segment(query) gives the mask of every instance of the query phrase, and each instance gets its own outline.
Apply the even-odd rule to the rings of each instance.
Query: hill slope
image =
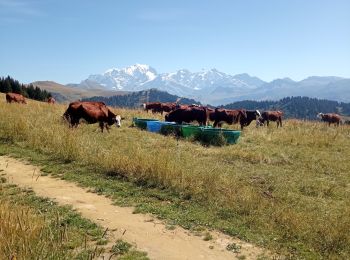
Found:
[[[346,103],[327,100],[323,100],[314,98],[302,97],[289,97],[276,101],[254,101],[248,100],[235,102],[221,107],[229,109],[238,109],[240,108],[266,110],[282,110],[286,118],[310,119],[314,120],[319,112],[328,113],[338,113],[344,115],[350,115],[350,103]]]
[[[109,97],[103,97],[99,96],[88,98],[82,100],[89,101],[101,101],[105,102],[108,106],[120,107],[135,108],[140,107],[141,104],[147,102],[174,102],[178,101],[182,104],[200,104],[200,103],[192,99],[185,98],[181,98],[175,95],[170,94],[166,92],[155,89],[151,89],[149,90],[141,91],[129,93],[129,94],[113,96]]]
[[[51,81],[36,81],[32,83],[35,86],[37,86],[42,89],[49,91],[58,102],[65,102],[72,101],[80,99],[85,98],[96,96],[103,96],[122,95],[128,92],[123,91],[113,91],[97,89],[87,89],[72,87],[64,85]]]

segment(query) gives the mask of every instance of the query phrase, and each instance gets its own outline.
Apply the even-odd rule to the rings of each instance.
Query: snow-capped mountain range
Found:
[[[248,99],[262,100],[263,99],[278,99],[287,96],[308,96],[312,97],[332,99],[340,101],[350,101],[350,79],[346,79],[337,77],[310,77],[298,82],[287,78],[275,80],[271,82],[266,82],[256,77],[245,74],[230,75],[219,71],[215,69],[205,70],[198,72],[194,72],[184,69],[169,73],[159,73],[149,65],[136,64],[125,68],[113,68],[106,71],[102,74],[91,75],[79,84],[69,84],[71,86],[88,89],[90,88],[110,90],[137,91],[154,88],[174,94],[183,97],[187,97],[196,99],[204,103],[210,103],[215,105],[227,103],[239,100]]]

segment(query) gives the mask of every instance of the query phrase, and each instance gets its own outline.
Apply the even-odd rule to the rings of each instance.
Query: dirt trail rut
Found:
[[[232,238],[217,232],[212,233],[213,239],[209,241],[204,241],[202,237],[192,235],[187,231],[178,226],[175,230],[167,230],[164,224],[149,215],[137,214],[132,214],[134,208],[128,207],[120,207],[112,205],[112,201],[108,198],[91,193],[84,189],[72,183],[46,176],[41,176],[39,167],[33,166],[23,161],[4,156],[0,156],[0,170],[6,174],[9,182],[25,188],[32,188],[37,195],[50,198],[62,205],[69,204],[86,218],[110,230],[110,236],[116,239],[120,238],[136,245],[138,249],[147,252],[150,259],[216,259],[234,259],[243,254],[248,259],[255,259],[265,251],[255,246],[237,239]],[[240,255],[227,251],[226,246],[230,243],[235,243],[241,246]]]

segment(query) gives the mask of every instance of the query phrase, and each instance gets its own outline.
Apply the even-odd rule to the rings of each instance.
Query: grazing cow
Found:
[[[77,127],[80,121],[80,119],[84,119],[88,124],[93,124],[98,122],[102,132],[105,127],[109,133],[109,126],[116,124],[117,128],[121,126],[121,115],[116,115],[102,102],[85,102],[77,101],[69,104],[69,106],[63,116],[69,123],[71,127]]]
[[[253,120],[257,120],[261,115],[259,111],[260,110],[246,110],[246,119],[245,117],[241,117],[240,120],[241,129],[243,130],[243,127],[245,127],[249,125]]]
[[[11,103],[13,102],[18,103],[27,104],[25,97],[23,95],[15,93],[6,93],[6,99],[7,103]]]
[[[160,102],[150,102],[142,104],[143,108],[147,111],[148,114],[148,110],[151,110],[153,114],[154,113],[162,113],[162,106]]]
[[[56,101],[53,97],[49,97],[47,101],[49,104],[55,104],[56,102]]]
[[[239,122],[244,119],[245,121],[247,117],[246,111],[244,109],[238,110],[234,110],[222,109],[216,108],[214,112],[209,112],[209,116],[212,121],[214,121],[214,127],[218,127],[217,126],[221,127],[223,122],[224,122],[230,125],[235,124]]]
[[[257,126],[260,125],[265,125],[265,121],[268,127],[269,124],[269,121],[273,121],[277,122],[277,127],[282,127],[282,118],[283,112],[281,111],[263,111],[265,112],[261,113],[261,117],[258,118],[257,122]]]
[[[165,121],[171,122],[175,122],[179,124],[181,124],[184,122],[189,123],[195,121],[196,121],[201,125],[207,125],[208,116],[208,112],[206,108],[204,107],[189,107],[187,108],[179,108],[171,112],[165,116]]]
[[[319,118],[323,121],[328,123],[329,125],[329,126],[333,123],[338,126],[339,126],[341,119],[340,115],[333,113],[328,113],[326,114],[320,113],[316,116]]]

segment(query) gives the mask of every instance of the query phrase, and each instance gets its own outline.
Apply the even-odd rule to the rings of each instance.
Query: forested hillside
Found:
[[[21,94],[26,97],[32,99],[42,101],[47,100],[50,96],[51,98],[51,93],[45,90],[42,90],[38,87],[34,87],[33,84],[28,84],[30,85],[26,86],[18,81],[14,79],[9,76],[5,77],[0,77],[0,92],[5,93],[11,92]]]
[[[236,109],[243,108],[248,109],[271,110],[282,110],[284,113],[284,117],[288,118],[309,119],[316,119],[316,115],[320,112],[325,113],[338,113],[342,115],[350,115],[350,103],[346,103],[321,99],[311,98],[310,97],[298,97],[287,97],[277,101],[252,101],[248,100],[231,103],[221,107],[229,109]]]
[[[105,103],[110,106],[119,107],[135,108],[140,107],[142,103],[149,102],[174,102],[178,101],[182,104],[200,104],[200,103],[192,99],[185,98],[181,98],[175,95],[170,94],[166,92],[155,89],[151,89],[143,91],[135,92],[131,92],[130,94],[120,95],[109,97],[95,97],[83,99],[83,100],[88,101],[101,101]]]

